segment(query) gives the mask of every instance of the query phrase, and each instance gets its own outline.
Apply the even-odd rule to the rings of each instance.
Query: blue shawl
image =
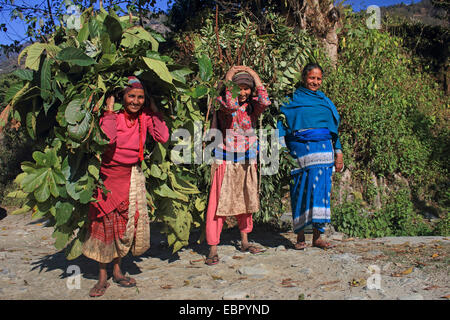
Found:
[[[340,117],[335,106],[329,98],[322,91],[313,91],[303,87],[300,87],[294,92],[293,97],[288,103],[283,104],[280,110],[286,117],[287,128],[284,126],[281,120],[279,120],[277,126],[279,130],[279,137],[293,134],[293,132],[304,129],[319,128],[328,128],[331,133],[332,133],[335,144],[335,149],[341,149],[340,142],[338,136],[338,128],[340,120]]]

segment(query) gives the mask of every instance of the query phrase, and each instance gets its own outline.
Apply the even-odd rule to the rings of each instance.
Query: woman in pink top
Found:
[[[139,165],[144,159],[143,153],[147,134],[151,135],[155,141],[165,143],[170,136],[162,115],[157,109],[154,101],[150,98],[147,104],[144,87],[136,77],[129,77],[128,86],[123,93],[123,108],[117,113],[113,112],[114,100],[113,95],[106,100],[107,108],[100,121],[100,126],[110,140],[108,147],[102,156],[100,176],[108,193],[99,187],[94,195],[98,202],[91,202],[89,214],[90,225],[88,234],[83,246],[83,254],[88,257],[99,262],[99,280],[89,293],[91,297],[101,296],[109,286],[106,267],[108,263],[113,262],[113,281],[123,287],[132,287],[136,285],[136,281],[132,278],[124,276],[120,267],[121,258],[131,251],[133,255],[141,255],[150,247],[150,231],[146,199],[145,178]]]

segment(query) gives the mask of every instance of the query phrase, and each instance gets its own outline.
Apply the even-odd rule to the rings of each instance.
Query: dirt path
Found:
[[[450,239],[441,237],[413,237],[369,239],[346,239],[337,233],[329,236],[338,247],[327,251],[310,247],[303,251],[293,250],[292,242],[296,236],[291,232],[281,233],[268,230],[264,227],[256,227],[249,240],[267,249],[263,254],[254,255],[237,251],[239,233],[237,229],[224,230],[219,250],[220,260],[219,264],[212,266],[205,265],[203,260],[208,246],[194,242],[188,247],[172,255],[155,223],[152,227],[151,249],[144,255],[139,257],[126,256],[123,260],[123,269],[137,280],[138,286],[134,288],[120,288],[109,279],[111,285],[101,299],[131,299],[174,300],[183,299],[206,300],[267,300],[329,300],[386,300],[406,299],[425,300],[447,300],[450,294],[449,267]],[[29,215],[8,216],[0,220],[0,299],[60,299],[64,300],[87,299],[89,290],[96,282],[97,264],[83,256],[71,261],[65,260],[63,252],[56,250],[53,245],[52,228],[45,226],[45,221],[32,221]],[[74,278],[78,270],[80,275]]]

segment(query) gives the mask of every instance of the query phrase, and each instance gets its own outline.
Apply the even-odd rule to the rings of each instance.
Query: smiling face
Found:
[[[143,89],[130,89],[125,92],[124,97],[124,105],[125,109],[128,113],[133,114],[137,113],[141,109],[144,104],[145,100],[145,93]]]
[[[252,92],[251,88],[248,85],[244,84],[239,84],[240,92],[238,98],[239,103],[242,103],[246,101],[250,96]]]
[[[320,87],[322,83],[322,73],[320,69],[316,68],[311,70],[307,73],[307,74],[304,80],[305,86],[308,89],[313,91],[317,91]]]

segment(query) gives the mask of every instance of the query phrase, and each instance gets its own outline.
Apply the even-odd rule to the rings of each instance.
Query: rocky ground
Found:
[[[327,238],[338,246],[330,251],[309,247],[304,251],[295,251],[292,246],[295,236],[292,232],[275,231],[265,226],[256,226],[249,239],[267,251],[257,255],[239,252],[239,233],[236,228],[223,230],[222,243],[219,248],[220,261],[217,265],[208,266],[203,263],[208,247],[193,240],[190,246],[173,255],[158,230],[158,224],[151,224],[152,235],[151,248],[145,255],[138,257],[128,256],[123,259],[123,270],[136,279],[138,285],[134,288],[120,288],[109,279],[111,285],[100,300],[114,299],[189,300],[413,300],[446,300],[450,299],[449,268],[450,238],[441,237],[412,237],[365,239],[349,239],[338,233],[329,233]],[[0,220],[0,300],[47,299],[69,300],[92,299],[88,295],[89,290],[96,282],[97,264],[83,256],[71,261],[66,260],[63,253],[53,247],[52,228],[46,226],[46,221],[32,221],[29,215],[7,216]],[[311,240],[311,235],[307,233],[307,240]],[[78,269],[81,275],[76,276]]]

